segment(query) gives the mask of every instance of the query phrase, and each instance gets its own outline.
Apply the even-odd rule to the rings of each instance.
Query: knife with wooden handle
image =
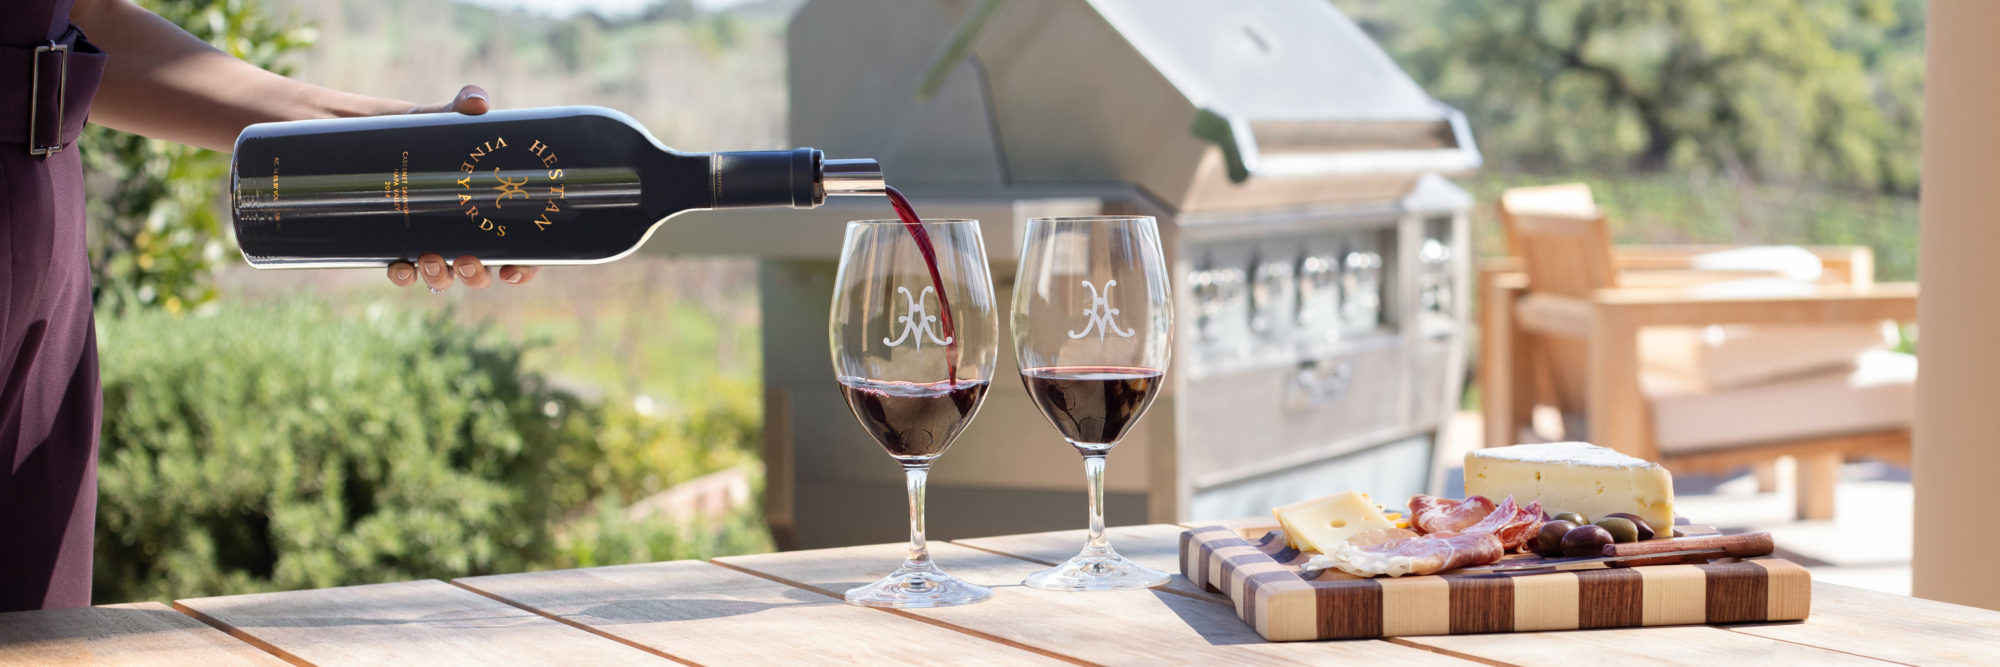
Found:
[[[1659,540],[1605,545],[1602,557],[1586,557],[1512,565],[1500,565],[1456,570],[1457,574],[1505,573],[1589,569],[1609,567],[1631,567],[1674,564],[1702,564],[1714,559],[1732,557],[1740,558],[1769,555],[1776,550],[1769,532],[1761,532]]]
[[[1768,555],[1774,552],[1775,546],[1771,534],[1764,531],[1746,533],[1680,538],[1611,544],[1603,546],[1602,557],[1619,557],[1701,549],[1722,549],[1729,557],[1748,557]]]

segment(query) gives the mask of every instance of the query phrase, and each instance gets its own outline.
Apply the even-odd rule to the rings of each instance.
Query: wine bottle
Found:
[[[759,207],[815,208],[831,195],[883,195],[885,187],[879,165],[870,159],[833,160],[814,149],[691,153],[666,148],[629,116],[601,107],[555,107],[499,111],[473,116],[451,113],[297,121],[251,125],[236,140],[231,177],[233,222],[244,257],[256,268],[377,267],[434,252],[449,259],[470,254],[489,264],[587,264],[614,260],[636,250],[663,219],[688,210]]]

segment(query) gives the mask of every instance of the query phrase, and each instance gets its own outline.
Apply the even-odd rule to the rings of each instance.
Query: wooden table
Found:
[[[171,608],[154,603],[0,614],[0,664],[466,664],[751,664],[846,663],[1113,664],[1364,663],[1374,665],[1524,665],[1978,663],[2000,660],[2000,612],[1816,583],[1812,619],[1798,623],[1419,637],[1337,642],[1266,643],[1235,617],[1225,600],[1178,577],[1158,590],[1096,594],[1054,593],[1020,587],[1023,576],[1073,554],[1083,539],[1079,530],[935,543],[934,556],[950,573],[995,588],[995,599],[977,606],[892,612],[844,605],[841,591],[883,574],[902,556],[903,545],[882,545],[660,563],[181,600]],[[1110,537],[1122,553],[1153,567],[1175,572],[1180,525],[1114,527]]]

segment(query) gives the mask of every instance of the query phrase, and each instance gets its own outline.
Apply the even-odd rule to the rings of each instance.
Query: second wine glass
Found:
[[[1167,274],[1155,219],[1141,216],[1035,218],[1028,220],[1014,291],[1011,325],[1023,381],[1033,402],[1084,459],[1089,495],[1089,534],[1081,553],[1063,564],[1030,576],[1022,583],[1033,588],[1073,591],[1128,590],[1148,588],[1168,582],[1169,575],[1133,562],[1116,553],[1104,535],[1103,483],[1105,457],[1145,412],[1163,385],[1171,349],[1172,313]]]

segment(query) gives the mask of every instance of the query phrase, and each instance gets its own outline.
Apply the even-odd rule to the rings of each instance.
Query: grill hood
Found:
[[[817,146],[831,154],[876,156],[893,183],[994,189],[1062,183],[1131,183],[1171,210],[1190,211],[1398,199],[1412,191],[1423,174],[1459,174],[1477,168],[1481,159],[1461,114],[1430,97],[1354,24],[1324,0],[1264,0],[1238,3],[1207,0],[814,0],[795,15],[788,34],[791,143]]]

